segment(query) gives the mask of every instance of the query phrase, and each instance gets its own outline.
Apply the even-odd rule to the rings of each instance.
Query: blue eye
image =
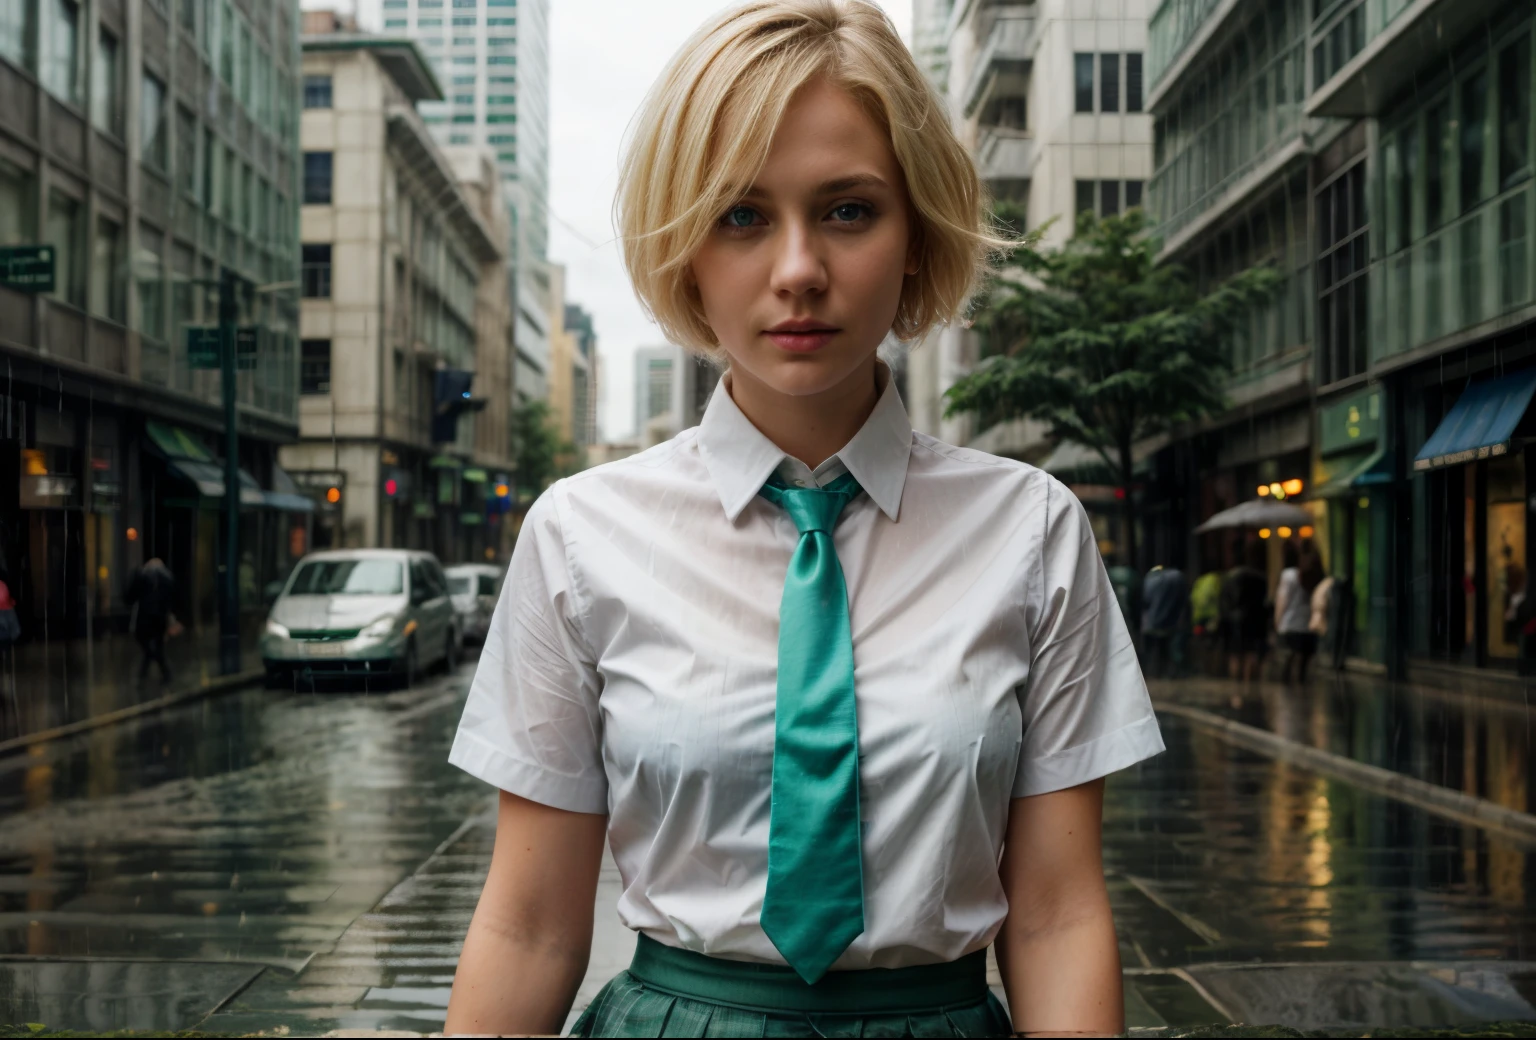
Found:
[[[848,223],[857,221],[868,215],[869,207],[860,203],[843,203],[833,209],[831,216],[838,221]]]
[[[755,222],[757,215],[754,210],[746,206],[738,206],[733,208],[726,214],[723,222],[726,226],[736,228],[744,228],[749,227]]]

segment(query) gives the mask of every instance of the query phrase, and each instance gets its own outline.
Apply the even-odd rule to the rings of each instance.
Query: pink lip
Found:
[[[810,353],[824,348],[839,330],[813,319],[795,319],[779,323],[763,333],[780,349],[795,353]]]

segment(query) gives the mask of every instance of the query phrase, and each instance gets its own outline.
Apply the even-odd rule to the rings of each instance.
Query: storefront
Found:
[[[1388,442],[1387,389],[1375,386],[1318,404],[1317,454],[1312,467],[1311,508],[1316,530],[1315,543],[1345,608],[1333,619],[1343,630],[1330,634],[1329,646],[1337,639],[1342,655],[1359,668],[1388,669],[1392,642],[1392,534],[1394,465]]]
[[[1413,583],[1411,655],[1427,662],[1508,672],[1523,671],[1536,641],[1524,634],[1536,615],[1527,601],[1527,568],[1534,526],[1527,521],[1532,505],[1534,427],[1529,406],[1536,389],[1536,368],[1508,365],[1450,373],[1451,378],[1417,386],[1417,405],[1404,416],[1419,447],[1412,460],[1413,567],[1426,577]]]

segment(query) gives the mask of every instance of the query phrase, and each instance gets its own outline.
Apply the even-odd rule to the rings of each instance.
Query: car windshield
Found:
[[[449,594],[454,595],[461,595],[471,592],[471,578],[467,576],[449,576],[448,581]]]
[[[298,572],[289,591],[289,595],[329,594],[334,595],[397,595],[403,591],[403,576],[401,564],[397,560],[379,559],[342,559],[314,561],[304,564]]]

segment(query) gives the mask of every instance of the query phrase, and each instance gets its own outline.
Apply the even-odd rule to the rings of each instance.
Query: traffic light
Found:
[[[328,503],[333,505],[338,504],[341,498],[341,492],[339,487],[333,485],[329,487],[325,493],[325,498]]]
[[[471,392],[474,372],[447,368],[437,370],[435,374],[434,397],[435,404],[431,427],[431,438],[434,443],[448,443],[457,439],[457,420],[462,414],[483,409],[487,401],[473,398]]]

